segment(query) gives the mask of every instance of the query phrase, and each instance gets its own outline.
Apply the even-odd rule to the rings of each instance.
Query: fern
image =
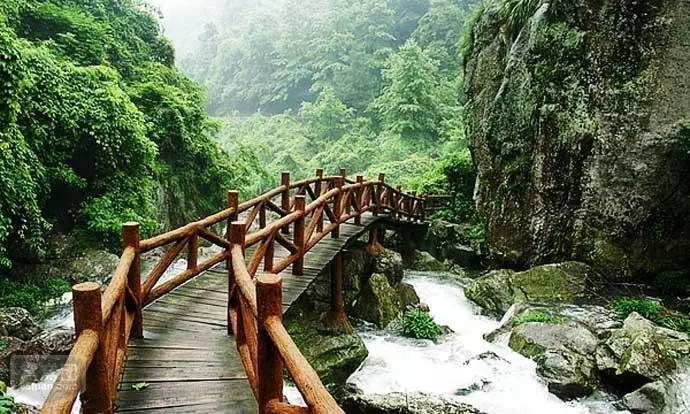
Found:
[[[507,31],[510,36],[514,38],[522,29],[530,18],[537,10],[542,0],[503,0],[503,3],[500,8],[500,13],[504,20]]]

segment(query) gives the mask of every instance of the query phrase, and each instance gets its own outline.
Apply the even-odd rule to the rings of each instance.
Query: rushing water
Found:
[[[365,393],[382,394],[393,392],[420,392],[443,395],[471,405],[490,414],[593,414],[628,413],[615,409],[606,395],[599,395],[580,401],[564,402],[549,392],[544,384],[537,375],[534,362],[512,351],[507,345],[505,339],[495,344],[485,341],[482,336],[498,327],[499,322],[481,315],[478,308],[466,299],[461,281],[443,274],[408,272],[405,280],[414,286],[421,300],[429,306],[431,314],[438,323],[450,327],[454,332],[441,339],[438,343],[401,337],[391,332],[363,328],[360,333],[369,351],[369,355],[357,372],[350,377],[349,381],[360,387]]]

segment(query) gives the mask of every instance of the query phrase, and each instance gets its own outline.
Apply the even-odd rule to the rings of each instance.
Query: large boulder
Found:
[[[394,285],[400,282],[404,275],[403,263],[401,254],[389,249],[383,249],[378,255],[374,257],[372,273],[377,273],[382,274],[387,277],[390,284]]]
[[[285,320],[285,327],[300,350],[315,370],[324,384],[343,384],[351,374],[357,369],[367,356],[368,352],[363,341],[356,332],[346,332],[340,329],[334,330],[327,327],[318,316],[312,314],[288,313]]]
[[[11,276],[21,280],[29,274],[33,280],[45,280],[53,278],[59,278],[66,279],[76,284],[86,281],[98,281],[102,283],[107,281],[119,262],[119,256],[106,251],[95,249],[85,249],[73,236],[57,235],[51,235],[48,239],[46,255],[39,257],[19,257],[12,263]]]
[[[366,394],[359,392],[350,392],[339,398],[338,401],[341,407],[349,414],[482,414],[481,412],[466,404],[455,402],[441,396],[431,395],[420,393],[405,394],[401,393],[379,394]]]
[[[598,385],[595,353],[598,342],[597,338],[585,325],[575,322],[569,322],[562,324],[535,322],[528,322],[515,327],[510,336],[509,346],[517,352],[535,361],[537,365],[537,371],[547,384],[549,390],[561,398],[568,399],[589,395]]]
[[[515,272],[508,270],[493,271],[471,282],[466,286],[465,291],[467,297],[484,308],[491,313],[502,315],[515,303],[523,302],[546,303],[575,303],[579,300],[588,298],[592,292],[594,276],[592,269],[584,263],[576,262],[566,262],[562,263],[538,266],[522,272]]]
[[[598,367],[606,376],[619,383],[622,388],[633,389],[645,383],[661,379],[673,373],[679,366],[680,361],[687,359],[690,354],[690,338],[686,334],[661,327],[633,312],[625,320],[621,328],[612,330],[609,337],[597,348],[596,359]]]
[[[353,309],[355,317],[376,324],[379,328],[384,328],[404,311],[405,305],[401,298],[400,292],[389,284],[389,279],[382,274],[375,273],[364,283],[359,297]]]
[[[517,303],[510,307],[503,317],[498,328],[484,335],[486,341],[495,342],[505,335],[509,335],[514,328],[527,321],[548,321],[552,323],[565,323],[569,321],[574,321],[585,326],[597,336],[614,328],[618,328],[622,325],[613,311],[603,306],[595,305],[545,304]]]
[[[465,296],[480,306],[488,312],[499,316],[504,314],[514,303],[514,292],[511,281],[515,272],[508,269],[503,269],[490,272],[474,280],[465,286]]]
[[[31,340],[40,330],[40,328],[27,310],[19,307],[11,307],[7,308],[0,308],[0,337],[14,337],[23,340]]]
[[[410,268],[413,270],[421,271],[440,272],[447,270],[447,266],[432,255],[428,252],[415,250],[413,255],[413,259]]]
[[[436,257],[442,260],[450,260],[454,263],[461,266],[470,267],[478,265],[481,259],[481,246],[479,241],[471,237],[471,226],[467,224],[457,224],[438,219],[434,219],[431,223],[429,227],[424,241],[422,247]]]
[[[553,1],[532,1],[516,12],[486,4],[469,29],[464,55],[465,123],[471,151],[478,172],[475,199],[493,255],[512,265],[528,265],[576,259],[594,264],[612,276],[624,277],[690,267],[690,175],[690,3],[683,0],[644,1],[634,0],[593,0]]]

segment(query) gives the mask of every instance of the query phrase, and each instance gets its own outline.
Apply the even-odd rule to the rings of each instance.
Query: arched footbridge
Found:
[[[73,286],[76,342],[45,403],[41,413],[70,413],[78,397],[84,413],[139,412],[178,413],[343,413],[284,328],[281,315],[301,295],[325,267],[331,265],[331,315],[335,321],[346,317],[342,297],[342,272],[338,252],[368,230],[371,247],[378,245],[377,223],[385,219],[399,226],[425,226],[425,214],[445,199],[406,193],[385,183],[383,173],[376,180],[348,179],[343,169],[338,176],[325,176],[318,169],[315,177],[291,183],[289,173],[282,173],[281,186],[241,204],[235,191],[228,192],[228,208],[203,219],[149,239],[140,240],[138,223],[123,224],[124,251],[106,289],[92,282]],[[283,370],[289,374],[308,407],[289,404],[283,397]],[[142,278],[141,255],[157,248],[166,248],[156,265]],[[181,255],[186,255],[186,267],[173,277],[162,278]],[[199,258],[199,242],[216,246],[215,255]]]

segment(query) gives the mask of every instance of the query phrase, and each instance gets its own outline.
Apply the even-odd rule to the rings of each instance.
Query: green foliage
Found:
[[[630,313],[635,312],[659,325],[667,328],[684,332],[690,335],[690,318],[686,315],[671,311],[658,303],[647,299],[630,297],[624,297],[614,300],[611,304],[612,308],[618,318],[622,320],[626,318]]]
[[[425,339],[436,340],[441,334],[441,330],[428,312],[420,309],[413,309],[405,312],[402,318],[402,333],[406,336],[419,339]]]
[[[6,340],[2,339],[0,339],[0,352],[2,352],[6,349],[7,349],[8,344]],[[2,388],[0,384],[0,390],[0,391],[4,391],[1,388]]]
[[[145,235],[164,225],[170,226],[223,208],[225,190],[244,183],[242,161],[235,161],[222,152],[212,139],[218,128],[206,118],[200,89],[173,67],[174,53],[170,42],[161,36],[157,21],[141,7],[139,1],[7,0],[0,7],[0,124],[0,146],[3,156],[0,160],[0,268],[10,267],[12,257],[41,256],[45,232],[51,228],[61,232],[76,231],[107,247],[118,247],[121,222],[133,220],[140,221]],[[169,217],[169,221],[161,223],[160,217]]]
[[[452,107],[456,100],[446,82],[442,84],[438,63],[430,59],[426,53],[412,40],[408,40],[396,53],[390,57],[383,72],[384,87],[380,96],[372,104],[384,128],[407,138],[418,139],[429,139],[433,140],[439,137],[442,132],[439,128],[442,124],[445,115],[453,116],[452,112],[459,116],[459,110],[453,111]]]
[[[548,312],[535,310],[531,310],[519,315],[516,321],[516,325],[533,322],[545,323],[556,324],[563,322],[563,318],[557,317]]]
[[[33,315],[41,316],[44,311],[44,303],[52,299],[60,297],[66,292],[70,291],[71,286],[66,280],[58,278],[53,278],[40,282],[17,282],[4,277],[0,279],[0,302],[3,306],[12,307],[21,307],[26,309]]]
[[[502,0],[500,12],[505,22],[508,34],[512,37],[516,37],[519,32],[524,26],[529,18],[534,14],[541,3],[541,0]]]
[[[132,389],[134,389],[136,391],[140,391],[145,389],[149,387],[150,385],[149,383],[145,382],[137,382],[139,383],[132,384]]]
[[[635,312],[648,319],[654,320],[660,316],[664,308],[659,303],[646,299],[630,297],[622,297],[612,301],[612,307],[614,311],[619,319],[625,319],[630,313]]]
[[[0,414],[12,414],[17,410],[17,406],[15,402],[13,397],[6,394],[5,391],[0,391]],[[0,384],[5,385],[1,381]]]

